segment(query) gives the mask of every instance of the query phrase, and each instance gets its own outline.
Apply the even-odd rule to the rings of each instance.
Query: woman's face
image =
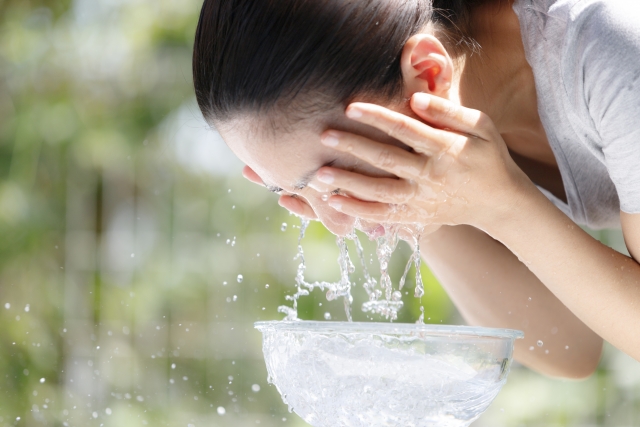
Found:
[[[317,178],[318,172],[322,173],[322,167],[331,166],[371,176],[389,176],[389,174],[367,164],[348,154],[339,153],[320,143],[320,136],[326,129],[334,129],[354,133],[384,143],[405,147],[401,142],[371,127],[350,120],[345,117],[343,110],[336,109],[309,120],[301,121],[287,129],[274,127],[271,123],[255,117],[245,116],[219,126],[219,130],[232,151],[249,167],[255,172],[266,188],[281,195],[281,204],[298,214],[317,217],[330,231],[337,235],[345,235],[351,232],[354,226],[355,219],[335,210],[328,205],[327,198],[332,192],[337,193],[340,189],[320,182]],[[378,224],[360,224],[360,228],[372,237],[380,234],[381,229]],[[406,115],[415,117],[408,106],[393,109]]]

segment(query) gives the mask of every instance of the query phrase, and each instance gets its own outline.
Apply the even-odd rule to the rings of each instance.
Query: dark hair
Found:
[[[315,107],[322,108],[347,104],[357,96],[387,101],[397,98],[402,92],[402,78],[400,60],[402,49],[407,40],[433,21],[446,30],[454,46],[464,42],[470,7],[481,0],[294,0],[204,0],[196,33],[193,55],[193,80],[198,103],[205,119],[223,122],[241,113],[253,112],[294,114],[302,111],[306,114]],[[314,102],[303,102],[301,94],[312,95]]]

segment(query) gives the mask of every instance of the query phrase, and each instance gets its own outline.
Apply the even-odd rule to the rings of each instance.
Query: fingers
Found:
[[[352,103],[346,110],[347,117],[374,127],[408,145],[418,152],[430,156],[449,150],[449,148],[466,140],[466,136],[453,132],[434,128],[417,120],[377,105],[364,103]]]
[[[469,135],[485,139],[489,138],[489,134],[493,127],[493,124],[489,117],[477,110],[466,108],[456,104],[447,99],[423,93],[416,93],[412,96],[410,104],[412,109],[420,118],[433,125],[440,128],[448,128]]]
[[[328,201],[329,206],[338,211],[351,217],[359,218],[368,221],[384,224],[388,223],[401,224],[425,223],[423,222],[434,218],[437,210],[435,205],[433,211],[429,211],[424,209],[417,213],[404,204],[381,203],[364,201],[353,198],[341,196],[333,196]]]
[[[423,200],[431,198],[436,200],[437,192],[425,183],[421,189],[414,181],[401,179],[390,178],[370,177],[356,173],[334,168],[327,167],[317,170],[316,179],[309,184],[313,188],[321,192],[326,191],[326,187],[338,188],[343,192],[352,197],[365,201],[374,201],[386,203],[400,204],[409,202],[416,197],[419,191]],[[316,181],[321,182],[320,186]]]
[[[349,153],[373,166],[402,178],[412,179],[421,175],[425,169],[428,159],[422,156],[419,156],[392,145],[380,143],[361,136],[339,131],[331,130],[325,132],[321,138],[322,143],[327,146],[340,151]]]
[[[298,198],[290,196],[281,196],[279,199],[278,204],[282,207],[297,215],[307,219],[317,219],[317,216],[313,209],[306,203]]]
[[[386,203],[368,202],[352,198],[340,196],[334,196],[329,199],[328,204],[333,208],[338,211],[354,217],[380,223],[395,223],[399,222],[400,217],[397,216],[397,210],[393,209],[391,204]]]

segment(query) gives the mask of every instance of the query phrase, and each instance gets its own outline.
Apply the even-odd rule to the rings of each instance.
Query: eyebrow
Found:
[[[330,167],[334,165],[337,160],[338,159],[334,159],[311,171],[302,176],[294,185],[293,188],[297,190],[301,190],[305,188],[309,183],[316,175],[319,169],[325,167]]]
[[[294,183],[293,188],[297,190],[301,190],[308,186],[309,182],[314,178],[320,168],[333,166],[336,163],[337,159],[335,159],[325,163],[319,167],[306,173],[302,177]],[[276,193],[283,191],[283,189],[279,187],[264,183],[265,187],[270,191]]]

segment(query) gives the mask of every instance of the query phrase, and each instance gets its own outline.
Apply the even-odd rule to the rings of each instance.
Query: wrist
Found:
[[[498,186],[492,197],[487,197],[485,206],[478,211],[485,213],[473,217],[469,224],[484,231],[493,237],[499,239],[500,231],[503,230],[511,224],[516,223],[527,222],[529,218],[537,212],[542,205],[551,203],[547,199],[529,179],[524,173],[520,173],[524,175],[518,179],[514,180],[512,184],[507,186]]]

